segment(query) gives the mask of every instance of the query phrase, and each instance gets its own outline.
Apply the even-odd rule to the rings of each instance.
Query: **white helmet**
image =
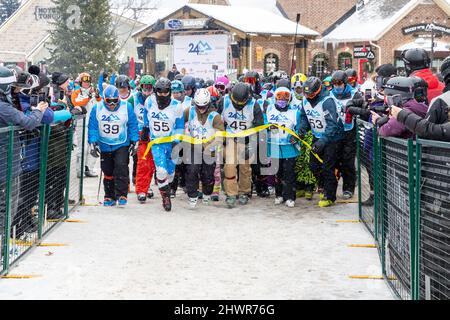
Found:
[[[194,103],[197,107],[201,108],[205,108],[206,107],[210,104],[211,100],[211,96],[209,91],[207,90],[208,89],[202,88],[198,90],[197,90],[194,97]]]

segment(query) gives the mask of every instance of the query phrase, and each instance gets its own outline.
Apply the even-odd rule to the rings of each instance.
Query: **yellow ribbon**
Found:
[[[231,133],[223,131],[217,131],[214,135],[209,138],[205,139],[200,139],[189,136],[182,134],[178,134],[170,136],[165,137],[157,138],[148,143],[147,148],[144,154],[143,159],[145,160],[153,145],[161,144],[166,143],[170,143],[176,141],[182,141],[191,144],[195,145],[206,144],[210,143],[218,137],[229,138],[244,138],[252,135],[267,129],[271,127],[275,127],[281,130],[285,131],[290,134],[296,138],[308,148],[317,160],[321,163],[323,163],[323,161],[317,154],[313,152],[310,144],[300,138],[295,132],[290,129],[277,124],[268,124],[253,128],[236,133]]]

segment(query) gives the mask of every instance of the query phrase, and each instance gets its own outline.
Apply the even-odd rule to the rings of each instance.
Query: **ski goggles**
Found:
[[[291,98],[291,93],[288,91],[280,91],[275,93],[275,99],[278,100],[284,100],[289,101]]]
[[[244,106],[248,103],[248,99],[244,101],[238,101],[234,99],[233,95],[231,95],[231,99],[234,105],[240,106],[240,107]]]
[[[223,84],[216,84],[215,87],[216,89],[222,92],[224,92],[226,90],[226,86]]]
[[[105,98],[105,104],[110,107],[111,106],[115,106],[113,107],[117,106],[119,102],[119,98]]]
[[[165,89],[167,88],[162,89],[158,88],[157,90],[156,88],[156,94],[159,96],[161,96],[165,97],[170,95],[170,89]]]
[[[341,86],[345,84],[342,80],[332,80],[332,85],[335,86]]]
[[[80,82],[86,82],[90,83],[91,81],[91,77],[89,76],[83,76],[82,78],[81,76]]]
[[[330,87],[332,85],[331,82],[327,81],[324,81],[323,83],[325,87]]]
[[[150,84],[141,84],[141,87],[142,91],[153,91],[153,86]]]
[[[318,95],[319,95],[322,90],[322,86],[320,86],[320,88],[316,91],[312,92],[307,89],[309,88],[305,88],[304,91],[304,96],[309,99],[313,99]]]
[[[249,84],[254,85],[256,84],[256,78],[252,77],[246,77],[245,79],[244,77],[244,82]]]
[[[356,78],[358,77],[349,77],[348,79],[348,83],[352,84],[356,83],[358,79]]]

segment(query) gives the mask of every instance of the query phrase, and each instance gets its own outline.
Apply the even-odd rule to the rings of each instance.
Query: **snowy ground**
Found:
[[[175,201],[172,214],[163,212],[159,196],[145,205],[137,204],[134,193],[130,195],[130,203],[127,209],[106,209],[100,206],[82,207],[72,214],[72,218],[86,221],[86,223],[63,223],[45,239],[44,243],[65,243],[67,247],[37,247],[16,266],[10,274],[33,274],[41,277],[24,280],[0,279],[0,300],[5,299],[394,299],[385,282],[381,280],[350,280],[349,275],[381,275],[381,268],[376,249],[350,248],[348,244],[373,244],[373,239],[361,223],[341,223],[336,220],[357,220],[357,204],[339,205],[331,209],[322,210],[303,200],[298,201],[296,209],[274,206],[272,200],[255,199],[247,206],[231,210],[225,208],[223,201],[210,207],[200,205],[196,211],[189,210],[185,195],[181,192]],[[87,204],[95,204],[98,179],[88,179],[86,184]]]

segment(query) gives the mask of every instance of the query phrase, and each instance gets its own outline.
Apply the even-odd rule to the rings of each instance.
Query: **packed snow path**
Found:
[[[376,249],[347,247],[351,244],[373,244],[373,239],[361,223],[342,223],[337,220],[357,220],[357,204],[339,205],[329,209],[319,209],[304,200],[298,201],[295,210],[273,205],[273,200],[253,199],[249,205],[232,210],[226,209],[223,201],[206,208],[200,203],[195,211],[189,210],[185,195],[180,190],[171,213],[163,212],[159,195],[145,205],[138,204],[134,193],[130,195],[130,205],[125,209],[91,206],[81,207],[72,214],[71,218],[83,220],[87,223],[65,223],[59,226],[44,239],[44,243],[60,243],[69,245],[64,247],[36,247],[9,274],[40,275],[36,278],[20,280],[0,279],[0,300],[5,299],[394,299],[384,280],[350,280],[349,275],[381,275],[381,267]],[[86,179],[85,192],[88,204],[95,204],[98,179]]]

